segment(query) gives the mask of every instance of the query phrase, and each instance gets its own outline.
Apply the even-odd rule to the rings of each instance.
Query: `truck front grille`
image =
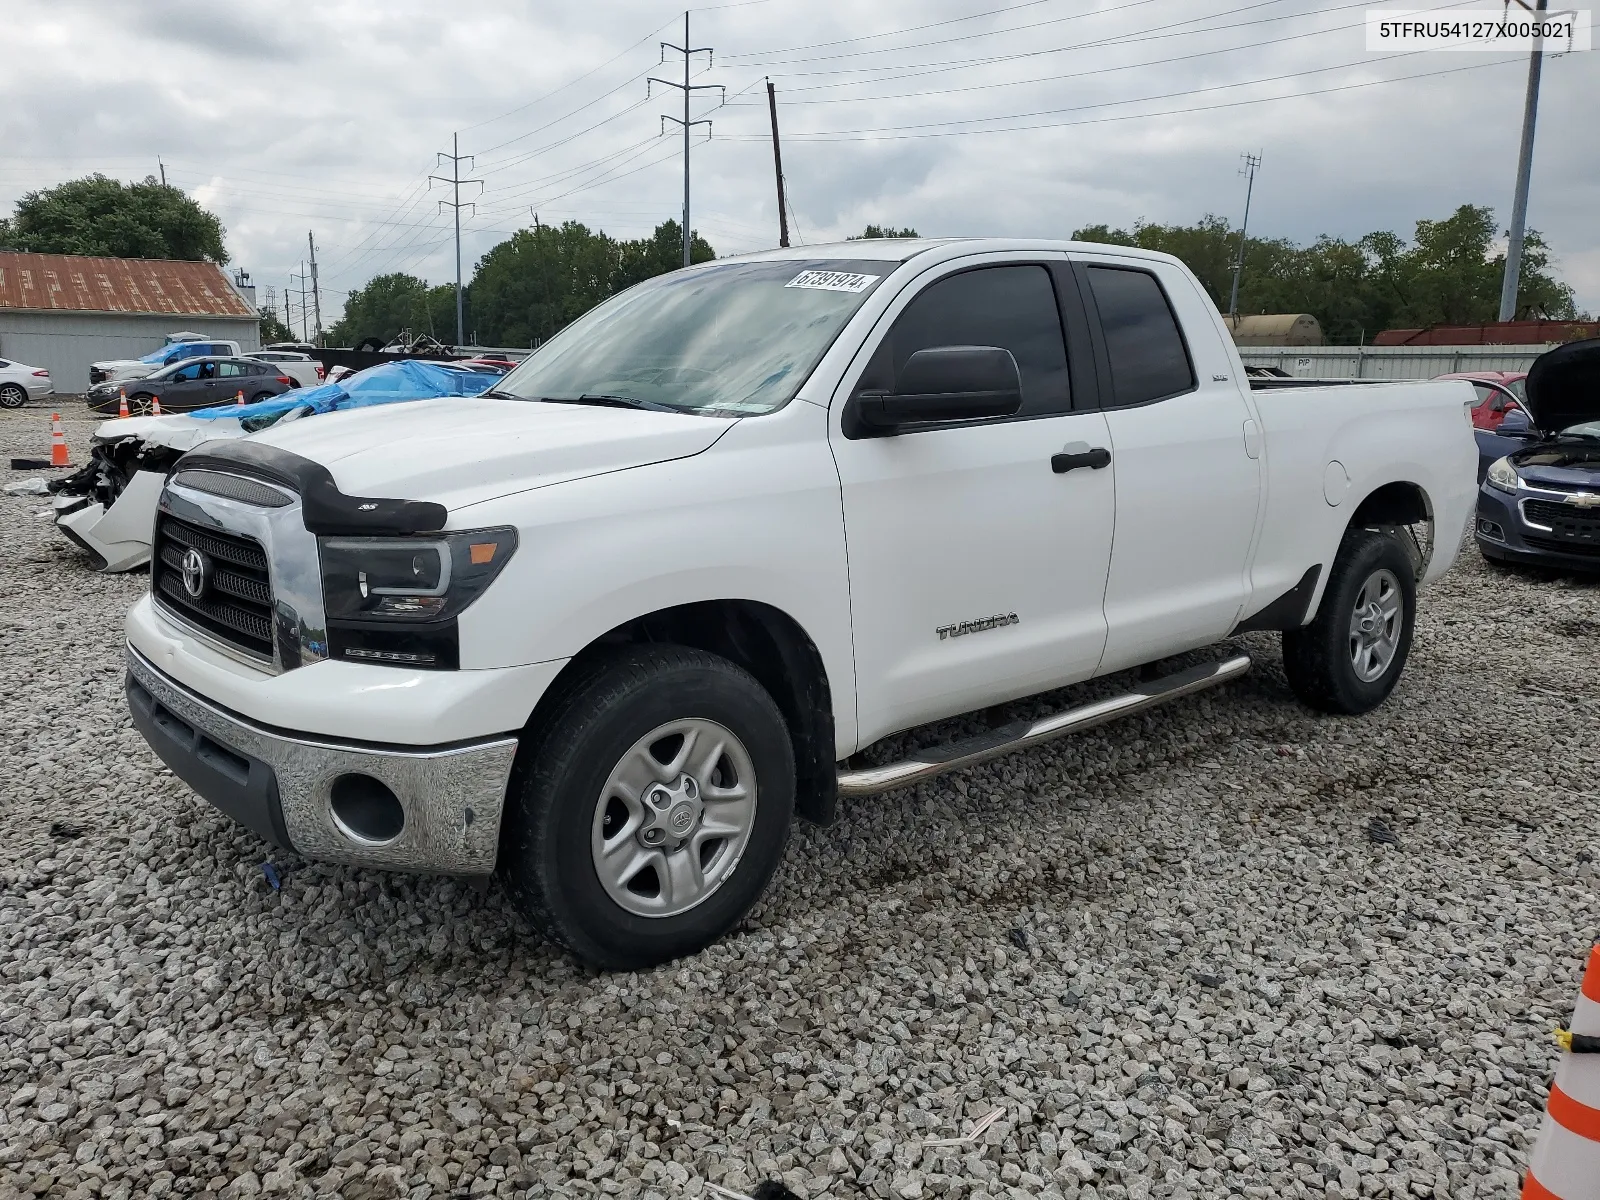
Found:
[[[274,606],[266,553],[254,539],[233,533],[202,528],[162,512],[157,517],[152,557],[152,594],[173,614],[257,659],[272,662]],[[193,575],[186,576],[185,561],[191,551],[197,552],[200,569],[198,595],[191,590]]]

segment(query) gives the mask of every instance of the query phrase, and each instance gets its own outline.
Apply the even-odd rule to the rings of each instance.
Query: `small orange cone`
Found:
[[[1595,1181],[1600,1175],[1600,944],[1592,947],[1569,1030],[1557,1031],[1557,1040],[1564,1052],[1548,1095],[1545,1119],[1530,1158],[1521,1200],[1584,1200],[1595,1195]]]
[[[118,418],[127,418],[130,414],[125,389],[119,389],[119,407]]]
[[[151,415],[156,416],[162,415],[158,396],[151,395],[150,410]]]
[[[245,401],[241,390],[237,392],[236,401],[236,406],[245,406]]]
[[[52,413],[51,444],[51,467],[56,468],[71,467],[68,447],[66,442],[60,414]]]

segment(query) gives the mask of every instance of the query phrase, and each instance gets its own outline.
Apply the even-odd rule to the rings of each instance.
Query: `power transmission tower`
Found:
[[[460,210],[463,206],[476,208],[470,201],[465,206],[460,200],[460,186],[464,183],[484,187],[480,180],[463,180],[460,176],[461,162],[466,161],[475,162],[473,156],[460,156],[459,151],[459,134],[453,134],[452,151],[449,155],[439,151],[438,157],[441,162],[448,159],[452,164],[452,176],[447,178],[430,174],[430,181],[452,184],[454,190],[453,201],[439,201],[440,209],[452,207],[454,214],[456,270],[456,345],[460,346],[465,340],[463,306],[461,241],[460,236]]]
[[[1229,316],[1236,326],[1238,315],[1238,297],[1245,251],[1249,209],[1255,175],[1262,161],[1262,155],[1246,153],[1241,156],[1245,164],[1239,173],[1247,175],[1247,193],[1238,249],[1233,275],[1229,308]]]
[[[787,248],[789,244],[788,226],[784,190],[784,180],[781,161],[781,154],[774,86],[769,77],[766,84],[768,95],[776,179],[778,212],[780,231],[780,247]]]
[[[323,341],[323,330],[320,313],[320,294],[318,284],[318,270],[315,255],[314,233],[308,230],[308,243],[310,251],[310,278],[314,311],[314,327],[316,344],[320,346]]]
[[[308,309],[307,296],[307,285],[310,277],[306,270],[306,265],[303,260],[299,274],[291,274],[291,280],[299,280],[299,288],[301,299],[301,317],[302,341],[309,341],[308,332],[306,326],[306,321]]]
[[[701,90],[721,90],[725,101],[726,92],[722,85],[708,84],[695,85],[690,82],[691,59],[694,54],[705,53],[712,56],[713,50],[709,47],[691,47],[689,35],[689,11],[684,14],[684,44],[680,47],[667,42],[661,42],[663,63],[668,49],[682,54],[684,59],[684,78],[681,83],[651,76],[647,83],[647,97],[649,83],[657,83],[682,90],[683,96],[683,119],[662,113],[663,129],[665,122],[670,121],[681,125],[683,129],[684,200],[683,205],[683,258],[685,267],[691,265],[692,236],[690,225],[690,132],[692,126],[702,124],[711,127],[711,120],[690,120],[690,102],[693,92]]]
[[[1526,214],[1542,64],[1542,39],[1536,36],[1531,49],[1512,215],[1497,319],[1502,322],[1515,319],[1525,228]],[[1536,24],[1547,9],[1547,0],[1536,0]]]

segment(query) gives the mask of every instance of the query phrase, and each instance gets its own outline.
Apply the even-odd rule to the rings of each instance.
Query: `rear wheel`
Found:
[[[1416,603],[1414,560],[1407,548],[1392,534],[1366,529],[1348,531],[1334,563],[1316,618],[1307,626],[1285,632],[1283,642],[1285,672],[1292,690],[1307,705],[1325,712],[1355,715],[1375,709],[1393,691],[1403,670],[1411,645]]]
[[[251,403],[258,403],[275,398],[275,393],[264,391],[256,394],[252,398]]]
[[[20,385],[13,383],[8,383],[0,387],[0,408],[9,409],[17,409],[23,407],[28,397],[25,389]]]
[[[698,951],[733,928],[761,894],[781,858],[793,811],[796,771],[788,729],[773,699],[749,673],[717,656],[680,646],[631,646],[601,660],[569,687],[523,752],[508,801],[502,859],[510,892],[521,910],[552,938],[595,967],[624,970],[642,968]]]

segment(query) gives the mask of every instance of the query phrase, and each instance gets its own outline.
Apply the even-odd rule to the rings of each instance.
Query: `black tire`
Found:
[[[1372,711],[1390,695],[1402,674],[1411,644],[1416,612],[1415,561],[1411,551],[1394,535],[1369,529],[1348,530],[1335,560],[1316,618],[1308,625],[1283,633],[1283,660],[1288,683],[1297,697],[1310,707],[1328,713],[1354,715]],[[1359,676],[1352,654],[1352,624],[1357,600],[1369,579],[1382,570],[1391,573],[1399,588],[1401,625],[1392,656],[1380,675],[1371,680]]]
[[[264,391],[256,394],[251,400],[251,403],[258,403],[276,398],[279,393]]]
[[[26,390],[20,385],[11,383],[0,386],[0,408],[9,409],[21,409],[26,403],[28,398]]]
[[[701,950],[737,925],[764,890],[782,855],[792,818],[796,785],[792,742],[780,710],[757,681],[737,665],[707,652],[676,646],[627,646],[598,660],[564,689],[535,733],[527,734],[508,793],[500,859],[510,894],[520,910],[552,939],[592,966],[614,970],[641,969]],[[686,911],[666,916],[638,915],[611,898],[596,866],[597,815],[608,781],[633,746],[665,724],[686,719],[715,722],[736,736],[753,767],[756,800],[747,838],[718,887]]]

